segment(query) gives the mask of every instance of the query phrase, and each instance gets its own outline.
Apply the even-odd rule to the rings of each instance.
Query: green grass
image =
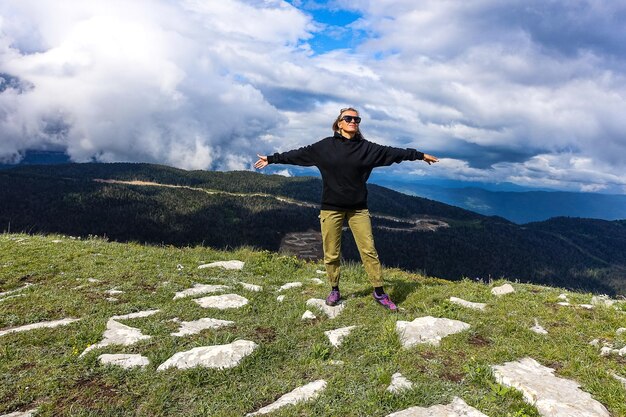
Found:
[[[582,309],[555,306],[560,289],[515,283],[516,293],[497,298],[490,294],[491,285],[469,281],[453,282],[411,274],[395,269],[385,269],[386,288],[403,310],[394,315],[374,304],[366,274],[358,264],[344,266],[341,287],[348,306],[339,317],[331,321],[315,310],[318,319],[307,324],[300,319],[309,298],[325,298],[328,288],[309,281],[323,265],[302,262],[290,257],[243,248],[228,253],[201,247],[178,248],[112,243],[99,238],[81,240],[58,236],[0,234],[0,291],[8,291],[32,283],[20,296],[0,301],[0,329],[68,317],[83,319],[63,327],[36,330],[0,336],[0,414],[38,407],[42,416],[235,416],[253,412],[295,388],[318,379],[327,380],[327,387],[318,400],[282,409],[273,416],[380,416],[409,407],[449,403],[455,395],[490,416],[539,416],[535,408],[525,403],[520,393],[496,384],[489,366],[529,356],[557,370],[556,375],[576,380],[615,416],[626,416],[626,390],[610,376],[613,371],[624,376],[624,358],[599,356],[598,349],[587,344],[596,337],[623,346],[626,335],[615,337],[615,329],[624,326],[624,313],[611,308]],[[253,340],[260,347],[235,368],[223,370],[203,369],[155,371],[158,366],[176,352],[202,346],[228,343],[238,339]],[[427,315],[461,320],[471,324],[471,330],[444,338],[439,347],[422,345],[403,350],[394,329],[396,320],[410,320]],[[243,309],[222,311],[203,309],[188,298],[173,300],[174,292],[189,288],[195,283],[227,284],[251,301]],[[109,346],[78,357],[88,345],[99,342],[110,316],[157,308],[162,311],[152,317],[122,321],[153,337],[129,347]],[[170,320],[175,317],[186,321],[209,317],[235,321],[234,326],[179,338],[170,336],[179,326]],[[144,369],[126,370],[97,363],[101,353],[141,353],[152,363]],[[414,383],[414,389],[398,396],[385,392],[394,372],[400,372]],[[234,259],[246,261],[244,270],[196,269],[200,263]],[[322,332],[350,325],[359,326],[335,349]],[[486,312],[474,311],[449,303],[450,295],[488,304]],[[305,286],[285,291],[286,301],[278,304],[276,290],[281,284],[300,280]],[[546,337],[529,332],[535,317],[550,332]],[[255,294],[235,285],[239,281],[262,285],[265,290]],[[105,291],[114,287],[123,290],[115,304],[106,300]],[[572,303],[589,303],[592,294],[570,293]],[[88,283],[87,278],[100,279],[99,283]]]

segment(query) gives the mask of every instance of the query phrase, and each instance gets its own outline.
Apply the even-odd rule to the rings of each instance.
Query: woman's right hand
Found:
[[[263,156],[258,154],[257,155],[259,158],[259,160],[255,162],[254,167],[258,169],[262,169],[266,167],[269,163],[268,164],[267,156]]]

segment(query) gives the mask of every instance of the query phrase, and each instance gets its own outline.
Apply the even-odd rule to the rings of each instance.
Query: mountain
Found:
[[[222,172],[186,171],[158,165],[118,164],[71,164],[40,166],[21,166],[0,171],[0,225],[4,231],[36,233],[58,233],[76,236],[96,235],[119,241],[133,241],[182,246],[201,244],[217,248],[232,248],[246,246],[277,251],[288,235],[319,231],[318,208],[322,182],[316,178],[299,177],[293,178],[249,172]],[[431,200],[407,195],[376,185],[369,185],[369,199],[378,250],[384,264],[443,278],[488,280],[500,278],[545,284],[611,294],[626,292],[626,222],[568,218],[561,218],[520,226],[498,216],[486,216]],[[346,259],[358,260],[358,253],[350,233],[345,233],[343,254]]]
[[[375,181],[379,184],[410,195],[414,195],[439,201],[489,216],[497,215],[519,224],[546,220],[553,217],[579,217],[612,220],[626,219],[626,195],[548,191],[494,191],[476,187],[448,187],[422,183],[411,183],[380,178]]]

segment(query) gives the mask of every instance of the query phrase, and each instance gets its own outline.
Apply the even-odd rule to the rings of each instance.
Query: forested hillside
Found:
[[[148,164],[67,164],[51,166],[26,166],[0,171],[0,225],[5,232],[60,233],[78,236],[99,235],[113,240],[184,245],[202,244],[218,248],[249,246],[276,251],[286,233],[319,229],[316,205],[321,195],[321,180],[305,177],[291,178],[247,172],[222,172],[188,171]],[[430,218],[444,221],[450,226],[431,232],[388,227],[375,229],[376,243],[383,263],[448,279],[470,278],[484,279],[505,277],[509,279],[555,285],[604,293],[626,293],[626,222],[563,218],[520,226],[501,218],[485,216],[430,200],[409,196],[370,184],[369,206],[372,213],[406,219]],[[191,187],[177,188],[100,182],[96,179],[146,182]],[[346,232],[344,257],[357,260],[358,254],[350,235]],[[386,224],[385,220],[374,218],[374,225]]]

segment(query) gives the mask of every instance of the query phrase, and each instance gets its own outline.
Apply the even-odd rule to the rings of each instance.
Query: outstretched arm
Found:
[[[258,154],[257,155],[259,158],[260,159],[256,161],[254,165],[254,167],[258,169],[262,169],[266,167],[269,163],[268,164],[267,156],[263,156]]]

